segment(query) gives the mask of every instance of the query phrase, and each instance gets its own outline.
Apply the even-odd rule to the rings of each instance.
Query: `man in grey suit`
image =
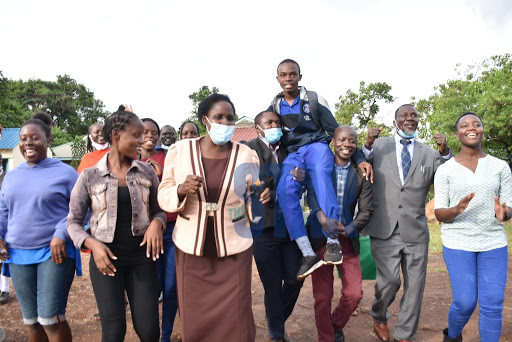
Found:
[[[374,170],[374,195],[373,199],[374,213],[364,232],[371,236],[371,251],[377,267],[377,280],[375,286],[375,299],[372,306],[371,314],[374,319],[374,330],[381,341],[389,341],[389,330],[387,326],[389,315],[387,311],[401,285],[400,272],[401,266],[404,280],[404,291],[397,324],[393,333],[395,341],[411,341],[415,337],[418,325],[425,282],[428,254],[429,233],[425,213],[425,201],[438,166],[451,157],[450,151],[447,147],[445,135],[438,134],[434,136],[440,152],[415,140],[417,134],[418,114],[413,106],[407,104],[399,107],[395,113],[394,125],[397,131],[395,136],[377,139],[380,128],[370,128],[363,150]]]

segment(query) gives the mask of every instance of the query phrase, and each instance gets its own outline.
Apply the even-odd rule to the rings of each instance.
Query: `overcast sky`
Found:
[[[34,78],[55,81],[57,75],[67,74],[93,91],[105,104],[108,111],[114,111],[120,103],[132,104],[139,117],[152,117],[160,124],[171,124],[177,127],[190,113],[192,106],[188,96],[203,85],[215,86],[232,98],[239,116],[253,117],[260,111],[267,108],[273,96],[281,90],[275,78],[277,63],[286,58],[292,58],[300,64],[303,77],[301,84],[326,98],[332,110],[339,97],[349,89],[357,90],[359,82],[386,82],[392,86],[391,94],[397,98],[395,104],[381,108],[381,117],[389,123],[394,109],[414,96],[424,98],[433,93],[433,87],[455,76],[454,68],[457,63],[468,64],[479,62],[493,55],[512,52],[512,0],[435,0],[351,1],[345,0],[286,1],[270,0],[250,1],[116,1],[96,0],[80,1],[0,0],[0,67],[5,77],[24,80]]]

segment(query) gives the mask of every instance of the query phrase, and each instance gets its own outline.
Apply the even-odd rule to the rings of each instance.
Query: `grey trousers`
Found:
[[[390,315],[387,310],[389,306],[394,300],[397,292],[401,286],[400,271],[401,267],[403,276],[403,296],[400,303],[400,310],[397,324],[393,332],[393,338],[398,339],[413,340],[417,332],[425,283],[428,258],[428,243],[406,243],[401,240],[398,226],[390,237],[386,240],[371,237],[371,251],[377,267],[377,278],[375,286],[375,299],[372,306],[371,314],[375,320],[386,323]]]

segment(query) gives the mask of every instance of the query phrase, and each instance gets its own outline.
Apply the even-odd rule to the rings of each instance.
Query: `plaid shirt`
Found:
[[[350,166],[350,161],[348,164],[344,166],[340,166],[334,163],[335,167],[336,175],[336,179],[337,189],[336,187],[337,195],[337,200],[339,208],[339,217],[341,218],[343,214],[343,206],[344,190],[347,177],[348,173],[348,169]]]

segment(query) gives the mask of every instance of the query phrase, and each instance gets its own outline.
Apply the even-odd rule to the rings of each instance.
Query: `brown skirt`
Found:
[[[185,253],[178,248],[175,248],[178,298],[182,332],[184,342],[218,341],[227,342],[254,342],[256,330],[252,310],[251,282],[252,268],[252,247],[242,253],[222,258],[190,255]]]

